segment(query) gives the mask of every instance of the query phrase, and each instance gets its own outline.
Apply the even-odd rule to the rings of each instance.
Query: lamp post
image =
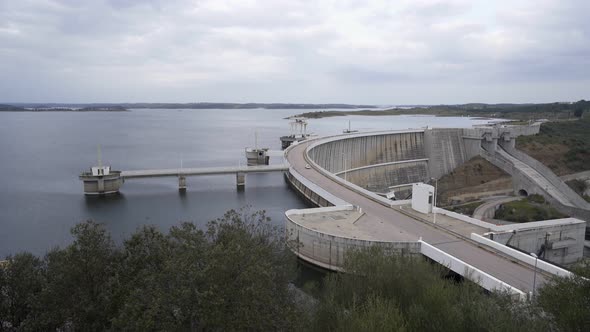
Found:
[[[344,180],[347,181],[347,176],[346,161],[346,157],[344,151],[342,154],[343,158],[344,176]]]
[[[530,253],[531,256],[535,258],[535,265],[534,272],[533,285],[532,294],[532,298],[533,300],[535,296],[536,286],[536,280],[537,268],[538,256],[534,253]]]
[[[431,178],[431,180],[435,180],[435,186],[434,199],[432,213],[433,211],[433,223],[436,224],[436,209],[437,191],[437,185],[438,179]]]

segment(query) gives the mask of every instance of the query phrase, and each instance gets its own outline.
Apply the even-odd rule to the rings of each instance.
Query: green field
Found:
[[[495,219],[497,219],[521,223],[526,222],[538,221],[563,218],[568,217],[549,205],[541,195],[531,195],[528,197],[520,200],[502,204],[495,214]]]

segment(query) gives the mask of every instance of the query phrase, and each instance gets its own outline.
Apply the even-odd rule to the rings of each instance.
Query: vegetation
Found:
[[[319,111],[303,113],[296,116],[303,116],[309,118],[319,118],[349,115],[367,115],[376,116],[393,115],[416,114],[427,114],[441,116],[460,116],[487,117],[522,120],[547,119],[569,119],[577,117],[582,117],[584,112],[590,110],[590,102],[583,100],[573,103],[522,104],[484,104],[478,103],[458,105],[444,105],[401,108],[396,108],[385,110],[338,111]]]
[[[9,105],[0,105],[0,112],[4,111],[5,112],[119,112],[128,111],[127,109],[121,106],[116,105],[110,106],[91,106],[79,107],[51,106],[37,105],[33,107],[28,107],[28,108]]]
[[[517,222],[527,222],[563,218],[568,217],[549,205],[541,195],[531,195],[526,198],[502,204],[495,214],[495,219]]]
[[[554,319],[556,323],[563,331],[587,331],[590,324],[590,261],[585,261],[574,268],[575,276],[564,278],[554,278],[540,290],[537,300],[537,305]]]
[[[72,228],[74,242],[66,248],[53,250],[41,259],[25,253],[9,257],[4,269],[0,269],[0,329],[48,331],[93,331],[116,330],[134,331],[225,330],[297,330],[306,317],[296,306],[289,283],[293,276],[295,259],[286,250],[282,240],[282,233],[269,225],[263,211],[250,214],[231,210],[222,218],[209,223],[206,231],[197,230],[193,224],[187,223],[171,228],[167,236],[152,227],[144,227],[127,239],[121,247],[116,247],[103,227],[93,222],[82,223]]]
[[[588,170],[590,169],[590,117],[587,116],[582,119],[575,121],[550,122],[542,124],[539,134],[532,136],[521,136],[517,138],[517,148],[543,163],[558,175],[568,174]]]
[[[448,209],[454,212],[470,216],[472,216],[474,212],[478,207],[484,203],[483,201],[475,201],[477,202],[472,202],[465,204],[452,206],[447,208]]]
[[[0,104],[0,112],[10,112],[27,111],[24,108],[11,105],[8,105]]]
[[[319,331],[542,331],[585,331],[589,325],[590,280],[579,277],[554,279],[544,287],[533,302],[519,303],[512,301],[507,294],[501,293],[486,294],[477,286],[469,282],[457,282],[447,270],[420,257],[385,255],[378,247],[349,254],[347,262],[348,274],[333,274],[327,277],[317,311],[313,318],[313,329]],[[581,275],[588,275],[590,269],[586,267]]]
[[[171,229],[167,236],[152,227],[141,228],[120,246],[115,246],[102,226],[90,221],[76,225],[72,230],[74,242],[65,248],[53,250],[41,259],[27,253],[16,254],[0,265],[0,331],[95,331],[114,330],[137,331],[234,331],[239,330],[292,331],[405,331],[545,331],[549,330],[582,331],[589,325],[590,280],[578,277],[555,279],[541,289],[535,302],[517,303],[501,292],[488,294],[475,284],[462,281],[443,267],[416,256],[390,256],[377,247],[347,253],[346,273],[330,273],[323,279],[323,287],[306,286],[318,299],[313,301],[290,286],[295,266],[295,259],[286,249],[280,233],[268,224],[263,212],[231,211],[210,223],[205,231],[197,230],[193,224],[185,223]],[[586,265],[579,270],[581,276],[590,277],[590,268]]]

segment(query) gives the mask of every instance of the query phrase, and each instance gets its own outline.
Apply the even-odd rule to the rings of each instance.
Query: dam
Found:
[[[541,192],[551,197],[569,194],[546,176],[528,175],[511,149],[517,136],[538,133],[540,123],[527,126],[486,126],[470,128],[429,128],[359,133],[316,138],[293,142],[282,154],[285,160],[279,165],[266,165],[268,158],[258,158],[263,165],[201,168],[183,168],[112,171],[106,166],[94,167],[80,176],[87,194],[102,194],[117,191],[126,180],[153,177],[178,178],[179,190],[186,190],[186,176],[235,174],[237,188],[244,187],[246,173],[282,172],[292,189],[314,207],[285,211],[285,234],[288,246],[300,259],[333,271],[344,271],[346,251],[377,245],[392,253],[425,256],[489,290],[507,291],[516,298],[527,299],[552,276],[570,276],[571,272],[563,268],[582,257],[586,219],[577,217],[512,225],[499,226],[436,207],[436,189],[429,184],[476,156],[483,156],[517,177],[513,184],[515,192],[546,186]],[[563,205],[573,209],[584,210],[567,198]],[[511,160],[504,152],[517,159]],[[532,253],[544,259],[533,258]]]
[[[422,129],[341,135],[300,142],[286,149],[286,159],[290,167],[285,177],[294,190],[316,208],[286,211],[286,235],[290,249],[302,259],[330,270],[340,271],[344,269],[346,251],[377,245],[392,253],[426,256],[487,289],[508,291],[516,297],[524,299],[553,275],[568,276],[570,272],[546,260],[565,265],[574,262],[582,256],[585,225],[585,220],[570,218],[502,226],[495,225],[436,207],[434,187],[423,184],[446,174],[473,157],[495,151],[500,144],[509,143],[520,135],[536,134],[539,129],[539,124],[528,126],[492,126],[463,129]],[[393,189],[399,193],[395,196],[409,198],[393,201],[381,195]],[[420,201],[416,196],[415,189],[424,187],[430,192]],[[528,253],[540,253],[542,248],[545,259],[540,262]]]

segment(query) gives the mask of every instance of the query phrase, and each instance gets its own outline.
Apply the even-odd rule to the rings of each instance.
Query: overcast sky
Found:
[[[307,1],[287,0],[106,0],[0,0],[0,102],[269,102],[403,104],[422,104],[484,102],[545,102],[590,99],[590,0],[475,1],[459,0],[405,0],[384,1],[356,0]]]

